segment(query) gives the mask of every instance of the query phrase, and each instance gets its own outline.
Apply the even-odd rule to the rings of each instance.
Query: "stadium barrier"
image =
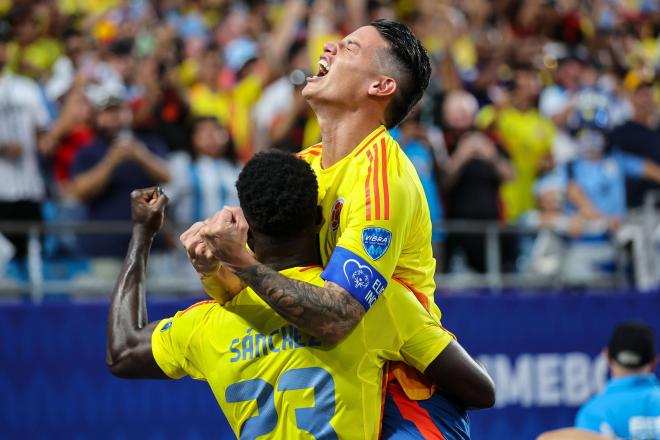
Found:
[[[645,207],[631,214],[626,222],[615,234],[611,234],[599,224],[588,227],[583,237],[571,238],[563,232],[552,229],[475,220],[447,221],[433,226],[440,236],[455,234],[471,235],[478,234],[483,237],[486,272],[482,274],[463,269],[449,273],[438,273],[437,282],[441,288],[450,290],[486,288],[496,292],[505,288],[614,287],[624,288],[631,286],[647,291],[660,286],[660,259],[658,255],[660,239],[660,217],[655,209],[657,194],[649,193]],[[14,223],[0,222],[0,233],[25,233],[29,238],[27,263],[18,276],[2,276],[8,259],[0,247],[0,295],[29,293],[36,303],[49,293],[85,295],[107,292],[114,283],[114,277],[120,266],[119,260],[103,262],[102,270],[95,271],[98,262],[82,258],[68,259],[48,258],[43,241],[51,242],[75,235],[80,241],[89,233],[125,234],[131,231],[130,222]],[[168,252],[152,252],[150,286],[161,294],[196,293],[200,286],[180,247]],[[506,273],[502,267],[503,245],[516,247],[516,270]],[[174,240],[184,228],[169,224],[166,228]]]
[[[192,381],[122,380],[112,377],[104,364],[108,303],[102,300],[79,302],[68,299],[56,301],[47,297],[43,303],[0,301],[0,438],[81,438],[120,439],[139,438],[150,440],[170,438],[193,439],[230,439],[232,435],[206,383]],[[497,403],[493,410],[471,412],[473,439],[478,440],[533,440],[541,431],[571,425],[579,405],[602,388],[607,376],[606,366],[599,354],[615,325],[622,320],[635,319],[646,320],[660,336],[660,293],[625,291],[573,294],[559,291],[546,295],[506,290],[499,296],[470,293],[455,295],[439,293],[436,299],[443,312],[443,323],[456,334],[463,345],[487,366],[497,385]],[[165,318],[195,301],[156,298],[149,305],[150,320]]]

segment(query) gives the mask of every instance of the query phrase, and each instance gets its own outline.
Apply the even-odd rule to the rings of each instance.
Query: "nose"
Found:
[[[338,48],[337,49],[337,44],[334,42],[329,42],[324,44],[323,49],[324,54],[328,54],[333,56],[336,55]]]

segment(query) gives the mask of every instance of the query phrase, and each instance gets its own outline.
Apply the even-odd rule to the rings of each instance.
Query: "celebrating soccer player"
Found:
[[[136,190],[132,195],[133,236],[115,289],[109,317],[107,362],[113,373],[123,377],[163,377],[178,378],[188,375],[208,382],[237,437],[250,440],[261,436],[280,439],[291,439],[310,434],[317,439],[374,439],[378,436],[382,397],[383,366],[386,360],[403,360],[439,382],[445,373],[437,366],[437,357],[451,339],[402,283],[392,280],[364,320],[341,342],[331,347],[325,346],[279,316],[248,287],[221,306],[214,300],[198,303],[168,319],[148,323],[145,293],[146,266],[152,239],[162,225],[167,197],[156,189]],[[237,185],[240,202],[250,228],[250,243],[259,262],[302,284],[323,285],[316,239],[320,217],[317,205],[318,192],[315,176],[308,164],[292,155],[272,152],[259,154],[249,162],[241,173]],[[477,378],[482,369],[461,349],[462,356],[460,369]]]
[[[247,224],[239,209],[225,209],[202,225],[195,225],[198,233],[184,241],[191,257],[202,261],[206,252],[211,253],[255,292],[277,312],[302,330],[329,344],[339,342],[354,329],[368,310],[377,303],[392,278],[407,285],[438,322],[441,314],[433,299],[435,265],[431,245],[432,228],[428,207],[420,181],[411,163],[386,129],[397,125],[419,100],[428,84],[431,69],[428,57],[422,45],[406,26],[393,21],[379,20],[358,29],[340,41],[325,44],[317,75],[309,78],[302,93],[317,115],[322,133],[322,143],[308,148],[299,155],[313,167],[319,182],[319,200],[326,222],[320,232],[320,248],[325,269],[321,275],[325,285],[318,286],[291,279],[258,262],[245,248]],[[383,438],[408,435],[413,438],[470,438],[466,415],[461,407],[437,394],[428,381],[407,364],[396,364],[392,369],[383,421]],[[467,406],[492,406],[492,388],[483,393],[472,392],[473,399],[466,399],[464,383],[447,377],[442,386],[444,394],[453,396]],[[444,352],[448,371],[455,345],[449,344]],[[203,273],[205,287],[210,288],[214,274]],[[206,247],[194,247],[201,237]]]

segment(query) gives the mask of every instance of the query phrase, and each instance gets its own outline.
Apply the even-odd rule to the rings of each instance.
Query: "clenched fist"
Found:
[[[134,190],[131,194],[131,212],[133,224],[142,228],[147,232],[154,235],[161,229],[164,219],[164,211],[169,199],[162,191],[160,187],[152,187],[150,188],[140,189]]]

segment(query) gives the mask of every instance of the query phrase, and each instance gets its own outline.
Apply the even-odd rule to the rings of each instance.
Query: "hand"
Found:
[[[133,159],[135,155],[135,153],[130,142],[115,142],[110,148],[106,156],[106,160],[114,167],[117,166],[126,161]]]
[[[162,191],[161,187],[152,187],[150,188],[135,190],[131,193],[131,212],[132,220],[134,225],[143,229],[148,233],[154,235],[161,229],[164,219],[164,211],[169,199]]]
[[[205,222],[205,226],[201,228],[200,234],[215,258],[226,264],[229,268],[234,270],[250,266],[256,263],[256,261],[246,248],[247,234],[249,227],[241,209],[237,208],[225,207]]]
[[[180,236],[180,240],[192,265],[199,275],[204,276],[217,272],[220,265],[220,260],[216,259],[206,243],[200,234],[200,230],[205,226],[205,222],[196,222]]]
[[[4,158],[11,161],[15,161],[21,158],[23,154],[23,150],[20,144],[13,142],[9,142],[0,145],[0,157]]]

